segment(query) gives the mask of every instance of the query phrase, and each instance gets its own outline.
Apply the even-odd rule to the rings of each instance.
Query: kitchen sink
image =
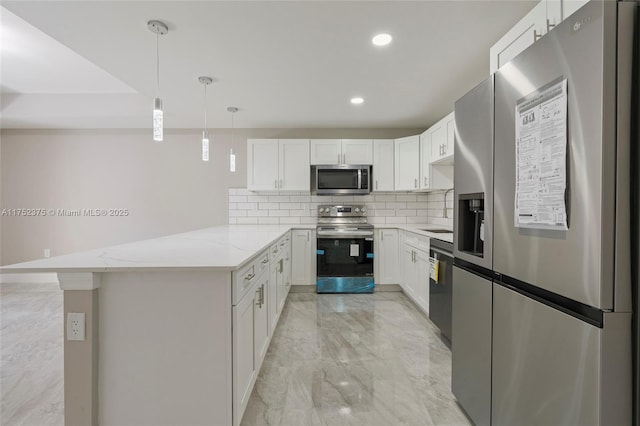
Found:
[[[452,231],[444,229],[420,229],[423,231],[435,233],[453,233]]]

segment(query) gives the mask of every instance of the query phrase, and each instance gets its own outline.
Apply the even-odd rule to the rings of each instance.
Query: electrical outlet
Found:
[[[45,258],[49,258],[51,255],[51,250],[49,248],[45,248],[44,251],[44,256]]]
[[[69,312],[67,315],[67,340],[72,341],[85,341],[85,313],[73,313]]]

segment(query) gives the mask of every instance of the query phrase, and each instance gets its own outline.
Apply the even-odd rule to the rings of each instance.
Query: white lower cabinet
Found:
[[[268,299],[270,275],[268,271],[265,270],[262,275],[262,278],[257,281],[254,299],[254,329],[255,353],[256,375],[261,365],[268,348],[271,332],[268,309]]]
[[[401,282],[400,271],[400,258],[399,231],[396,229],[376,229],[374,242],[375,246],[374,251],[375,255],[374,260],[374,275],[376,284],[397,284]]]
[[[291,284],[296,285],[316,285],[316,237],[315,230],[293,230],[291,233]]]
[[[402,253],[403,279],[401,285],[405,293],[409,297],[427,314],[429,313],[429,272],[430,268],[429,255],[429,239],[430,238],[405,231],[405,235]]]

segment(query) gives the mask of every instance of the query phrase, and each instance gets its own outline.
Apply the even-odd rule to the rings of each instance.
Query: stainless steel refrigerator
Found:
[[[476,191],[459,170],[459,153],[466,167],[477,165],[483,171],[487,161],[480,162],[467,147],[472,146],[471,125],[459,111],[472,110],[467,95],[456,103],[456,181],[456,234],[453,313],[453,390],[462,406],[476,423],[499,425],[631,425],[634,408],[633,380],[637,380],[637,368],[633,369],[633,358],[637,356],[637,330],[632,325],[638,282],[638,131],[637,4],[633,2],[591,1],[503,67],[493,77],[493,174],[493,190]],[[528,125],[553,110],[545,110],[545,101],[566,106],[564,124],[566,145],[556,144],[550,152],[537,139],[529,148],[522,141]],[[456,351],[460,348],[473,350],[474,338],[480,358],[485,360],[489,338],[490,379],[480,367],[488,365]],[[456,317],[480,334],[457,343]],[[539,128],[535,136],[541,141],[551,133],[561,142],[557,125]],[[560,179],[545,184],[549,158],[559,159],[552,169]],[[469,396],[461,388],[465,381],[475,388],[474,373],[483,385]],[[475,320],[465,320],[464,306],[470,307]],[[533,152],[531,161],[527,160],[528,148]],[[474,296],[482,308],[472,305]],[[562,108],[552,113],[562,117]],[[486,289],[491,282],[491,298]],[[492,264],[486,262],[488,251]]]

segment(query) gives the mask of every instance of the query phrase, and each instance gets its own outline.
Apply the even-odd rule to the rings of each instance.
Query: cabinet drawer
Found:
[[[429,237],[428,237],[407,231],[405,233],[405,243],[419,249],[423,250],[428,251],[430,247]]]
[[[263,251],[258,256],[254,257],[251,261],[232,273],[232,293],[233,305],[236,305],[243,297],[257,280],[263,271],[267,269],[269,264],[269,251]]]

